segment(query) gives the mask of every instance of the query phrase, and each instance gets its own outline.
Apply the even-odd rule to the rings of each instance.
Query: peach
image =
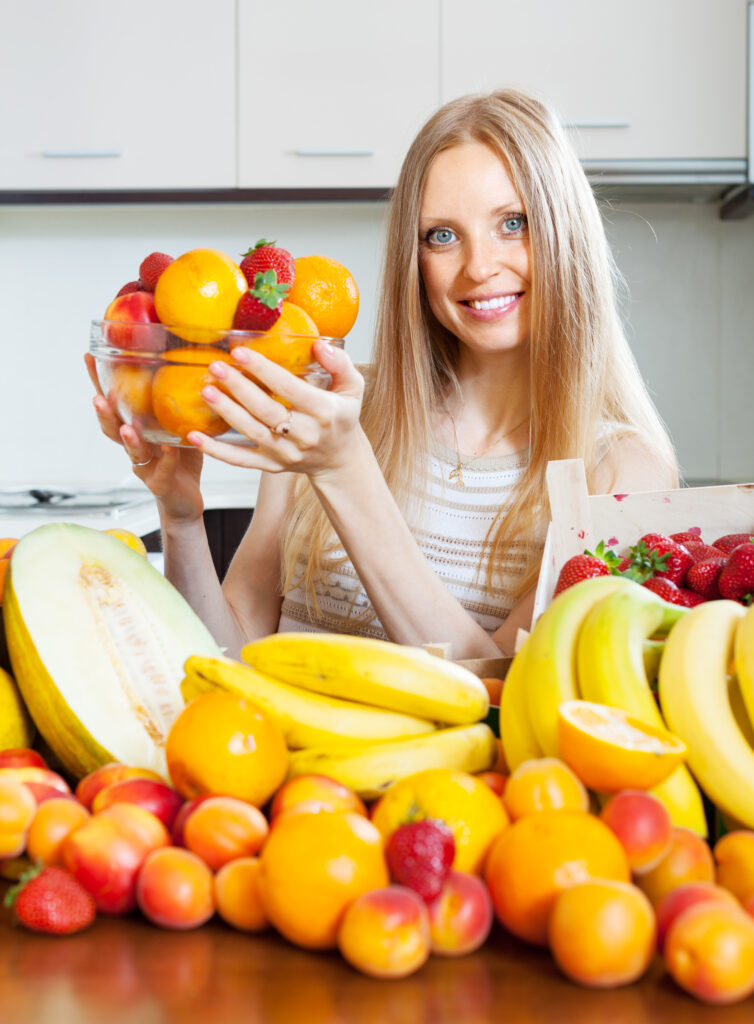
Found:
[[[463,872],[451,871],[439,895],[427,905],[432,953],[445,956],[460,956],[474,951],[486,941],[492,927],[494,917],[491,899],[486,885],[479,876]]]
[[[268,823],[262,812],[256,806],[234,797],[216,796],[203,802],[189,815],[184,824],[183,837],[185,846],[200,857],[211,869],[216,870],[235,858],[254,855],[261,847],[269,831]]]
[[[67,837],[91,817],[90,812],[74,798],[62,796],[44,801],[39,805],[29,828],[26,847],[28,856],[33,860],[42,862],[46,865],[58,865],[62,864],[61,849]]]
[[[353,967],[368,975],[378,978],[402,978],[414,973],[426,962],[430,954],[430,932],[427,909],[422,899],[410,889],[397,885],[388,885],[361,894],[347,907],[338,930],[337,942],[341,954]]]
[[[308,809],[314,809],[312,805],[317,802],[323,809],[349,811],[366,816],[366,807],[360,797],[346,786],[327,776],[315,774],[308,774],[295,777],[285,782],[277,791],[270,805],[270,817],[271,823],[283,811],[305,801],[309,805]]]
[[[729,905],[738,906],[737,900],[728,890],[712,882],[699,881],[686,883],[673,889],[664,896],[655,907],[657,923],[657,947],[659,951],[663,952],[668,930],[677,917],[688,907],[704,901],[722,902]]]
[[[260,891],[260,861],[258,857],[239,857],[223,865],[214,877],[215,899],[218,914],[226,923],[239,930],[250,932],[262,932],[270,926],[263,908]]]
[[[729,890],[743,903],[754,897],[754,831],[741,829],[732,831],[721,837],[713,847],[713,856],[716,863],[716,879],[718,884]]]
[[[78,783],[75,790],[75,795],[83,805],[90,809],[94,799],[101,789],[120,781],[131,778],[148,778],[157,781],[165,782],[164,778],[154,771],[132,766],[119,762],[110,762],[95,769],[83,777]]]
[[[739,1001],[754,993],[754,922],[738,908],[715,902],[703,902],[685,909],[676,919],[668,931],[665,943],[665,961],[669,972],[678,985],[701,1001],[712,1004],[727,1004]]]
[[[668,850],[656,865],[645,873],[637,876],[637,883],[647,895],[655,907],[667,892],[686,882],[698,881],[715,882],[715,871],[712,853],[706,841],[690,829],[675,825],[672,830],[671,842]]]
[[[0,858],[7,859],[19,857],[25,850],[27,833],[36,812],[37,806],[33,796],[20,780],[10,777],[0,777]]]
[[[136,804],[151,812],[162,821],[166,828],[171,829],[178,812],[184,802],[179,793],[164,781],[141,777],[135,777],[110,784],[99,791],[94,798],[91,805],[92,812],[96,813],[118,802],[127,802]]]
[[[638,875],[643,874],[655,867],[669,850],[672,836],[672,822],[668,811],[664,804],[649,792],[637,790],[623,790],[612,796],[603,807],[599,816],[615,834],[624,848],[633,874]]]
[[[43,768],[48,768],[48,764],[42,755],[37,751],[31,748],[7,748],[0,751],[0,768],[13,767],[33,766]]]
[[[500,772],[492,770],[480,773],[476,776],[492,789],[497,795],[502,796],[507,782],[507,776]]]
[[[52,787],[64,795],[71,792],[69,785],[62,776],[48,768],[32,765],[22,765],[24,766],[0,767],[0,779],[11,779],[26,784],[39,784]]]
[[[143,323],[158,323],[159,319],[155,307],[153,293],[144,291],[135,291],[118,296],[107,306],[103,319],[107,321],[120,321],[116,324],[111,323],[105,328],[108,343],[120,349],[145,350],[152,350],[154,345],[154,332],[150,330],[145,331],[133,326]]]
[[[42,783],[32,782],[25,783],[26,787],[31,793],[38,805],[52,799],[66,799],[71,802],[80,803],[72,792],[64,793],[59,788]]]
[[[196,855],[187,849],[171,846],[164,846],[148,853],[139,871],[136,883],[136,901],[141,912],[153,923],[161,927],[180,930],[195,928],[203,924],[214,914],[215,908],[213,876],[208,866]]]
[[[169,845],[169,835],[163,823],[152,813],[134,804],[124,802],[115,804],[94,815],[64,840],[61,850],[62,863],[94,897],[99,911],[108,914],[119,915],[128,913],[136,907],[136,877],[148,853],[155,849]]]

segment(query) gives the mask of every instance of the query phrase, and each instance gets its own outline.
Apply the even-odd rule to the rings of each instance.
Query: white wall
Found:
[[[361,290],[361,313],[346,345],[356,360],[368,358],[381,262],[384,204],[346,204],[0,207],[0,300],[2,304],[2,394],[0,410],[0,487],[26,484],[112,485],[128,477],[122,453],[99,434],[91,403],[91,388],[81,359],[88,345],[89,320],[99,318],[120,284],[137,276],[139,262],[150,250],[166,251],[176,256],[195,246],[214,246],[236,258],[261,236],[276,239],[298,255],[322,252],[351,267]],[[720,222],[715,204],[673,203],[617,204],[605,212],[613,250],[631,291],[626,315],[636,356],[677,445],[686,477],[754,481],[754,432],[751,421],[754,369],[751,338],[754,321],[754,217],[740,222]],[[218,464],[206,469],[207,480],[237,479],[239,471]]]

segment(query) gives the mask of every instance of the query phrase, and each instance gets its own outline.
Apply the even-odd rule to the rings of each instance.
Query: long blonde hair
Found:
[[[532,586],[538,573],[542,547],[529,541],[545,520],[547,508],[545,473],[549,459],[583,458],[589,482],[603,449],[601,424],[618,424],[617,432],[639,433],[673,473],[677,469],[672,445],[652,403],[622,329],[616,297],[619,278],[610,253],[597,203],[579,162],[555,116],[546,106],[517,90],[505,89],[486,95],[464,96],[445,105],[425,123],[407,153],[391,201],[385,250],[386,255],[372,363],[367,378],[361,421],[387,482],[404,514],[413,514],[412,501],[432,447],[432,412],[455,385],[459,342],[434,317],[427,302],[419,270],[419,213],[428,172],[437,153],[470,140],[487,145],[503,160],[527,214],[531,254],[530,408],[530,458],[509,506],[501,510],[488,535],[490,556],[485,570],[488,588],[493,589],[510,546],[520,546],[526,562],[515,596]],[[312,489],[303,481],[289,516],[283,550],[284,592],[300,583],[315,606],[314,585],[328,566],[328,553],[340,546]]]

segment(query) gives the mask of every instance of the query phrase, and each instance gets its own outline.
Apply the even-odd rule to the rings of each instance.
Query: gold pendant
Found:
[[[455,468],[450,471],[448,479],[451,481],[455,480],[461,487],[465,486],[463,478],[463,468],[461,463],[459,462]]]

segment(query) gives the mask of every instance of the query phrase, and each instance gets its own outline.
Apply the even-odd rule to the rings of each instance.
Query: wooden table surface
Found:
[[[497,929],[481,951],[459,959],[432,958],[419,972],[404,980],[380,981],[365,977],[349,967],[337,953],[312,953],[293,947],[272,933],[249,937],[214,920],[200,929],[181,933],[158,929],[139,917],[98,919],[90,930],[65,938],[44,937],[10,925],[6,911],[0,917],[0,1020],[12,1024],[284,1024],[534,1024],[571,1021],[583,1024],[753,1024],[754,997],[730,1007],[716,1008],[699,1004],[676,988],[657,959],[642,982],[621,989],[598,991],[579,987],[560,977],[547,952],[526,948]]]

